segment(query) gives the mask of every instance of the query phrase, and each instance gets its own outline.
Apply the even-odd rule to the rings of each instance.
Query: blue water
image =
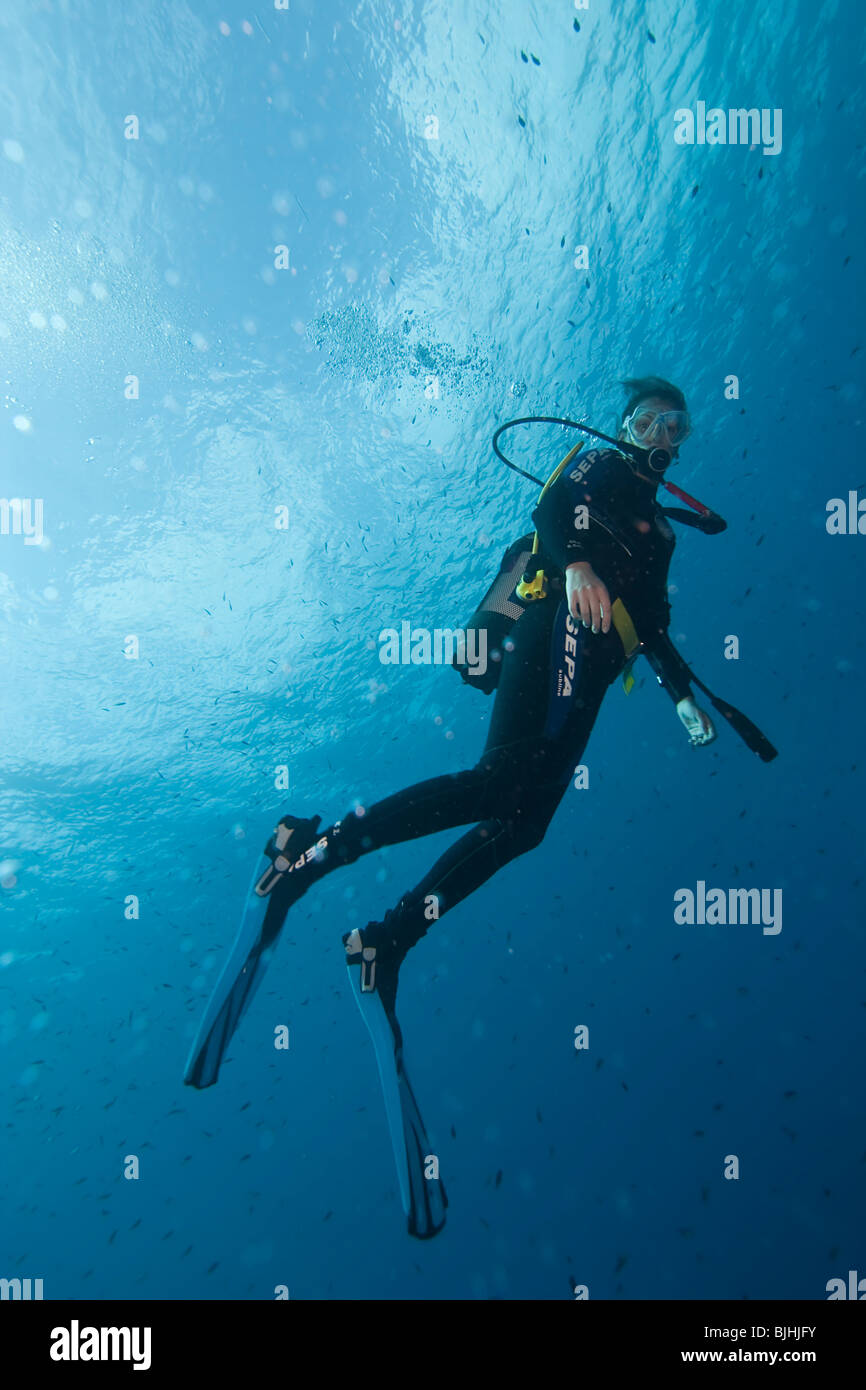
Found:
[[[282,1284],[293,1299],[571,1299],[574,1281],[594,1299],[824,1298],[827,1279],[866,1269],[863,1216],[862,1032],[863,537],[827,535],[826,502],[863,484],[863,12],[856,0],[622,3],[290,3],[160,0],[0,3],[0,331],[2,496],[44,501],[44,543],[0,534],[3,692],[0,1001],[3,1118],[0,1276],[43,1278],[45,1297],[270,1299]],[[647,667],[630,697],[612,688],[588,748],[589,790],[569,790],[545,840],[430,930],[401,972],[401,1017],[416,1088],[451,1200],[445,1231],[424,1245],[407,1238],[371,1049],[345,980],[340,934],[385,912],[460,831],[382,851],[325,880],[298,905],[217,1087],[200,1094],[181,1085],[185,1055],[236,927],[249,876],[277,815],[288,808],[330,820],[420,779],[473,765],[491,706],[447,668],[382,666],[376,638],[389,625],[452,626],[468,618],[509,542],[527,530],[537,489],[499,465],[488,443],[495,425],[517,414],[566,414],[610,430],[622,405],[621,378],[650,371],[684,387],[695,426],[673,478],[729,519],[721,538],[682,531],[672,575],[673,638],[706,681],[765,727],[781,756],[765,766],[728,730],[696,752]],[[673,893],[698,883],[783,890],[783,930],[675,924]],[[698,103],[783,110],[782,151],[675,143],[674,111]],[[576,440],[555,427],[510,434],[510,456],[545,474]],[[289,1051],[272,1048],[277,1025],[290,1027]],[[590,1050],[574,1050],[577,1025],[590,1026]]]

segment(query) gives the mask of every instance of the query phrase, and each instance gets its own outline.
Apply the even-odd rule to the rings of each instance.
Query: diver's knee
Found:
[[[520,760],[515,749],[508,745],[504,745],[484,751],[472,770],[476,776],[487,781],[496,782],[505,782],[514,780],[520,764]]]
[[[488,823],[498,827],[494,833],[507,848],[507,857],[510,859],[526,853],[539,846],[545,837],[548,823],[533,819],[527,820],[518,815],[500,815],[492,818]]]
[[[518,821],[515,830],[515,840],[519,846],[518,853],[525,853],[539,846],[545,837],[549,822],[542,822],[535,820],[526,821]]]

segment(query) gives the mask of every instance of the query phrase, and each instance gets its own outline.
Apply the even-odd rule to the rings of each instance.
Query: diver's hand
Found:
[[[677,712],[690,736],[690,744],[694,747],[706,745],[714,741],[717,736],[716,730],[708,714],[704,711],[689,697],[679,701],[676,706]]]
[[[611,602],[607,588],[594,572],[590,564],[584,561],[571,564],[566,568],[566,593],[569,611],[576,622],[581,622],[595,633],[600,630],[607,634],[611,625]]]

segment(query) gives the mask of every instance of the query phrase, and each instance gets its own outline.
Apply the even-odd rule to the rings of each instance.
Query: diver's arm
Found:
[[[685,699],[693,699],[690,681],[690,673],[686,664],[672,643],[666,631],[662,631],[644,646],[644,652],[660,683],[676,704]]]
[[[694,699],[689,681],[690,673],[686,664],[676,649],[665,631],[660,631],[651,644],[645,645],[644,651],[659,681],[674,701],[679,716],[689,734],[691,746],[700,746],[712,742],[716,737],[716,730],[708,714],[698,706]]]

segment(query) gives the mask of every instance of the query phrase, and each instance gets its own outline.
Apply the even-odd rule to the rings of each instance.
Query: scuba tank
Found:
[[[455,658],[453,664],[466,683],[490,695],[498,684],[504,642],[527,606],[527,601],[519,597],[517,591],[532,555],[533,534],[529,533],[509,546],[501,559],[498,573],[480,602],[475,612],[463,629],[466,634],[466,648],[470,646],[469,631],[485,632],[486,668],[482,675],[478,675],[473,667]],[[475,651],[480,649],[476,638]]]

